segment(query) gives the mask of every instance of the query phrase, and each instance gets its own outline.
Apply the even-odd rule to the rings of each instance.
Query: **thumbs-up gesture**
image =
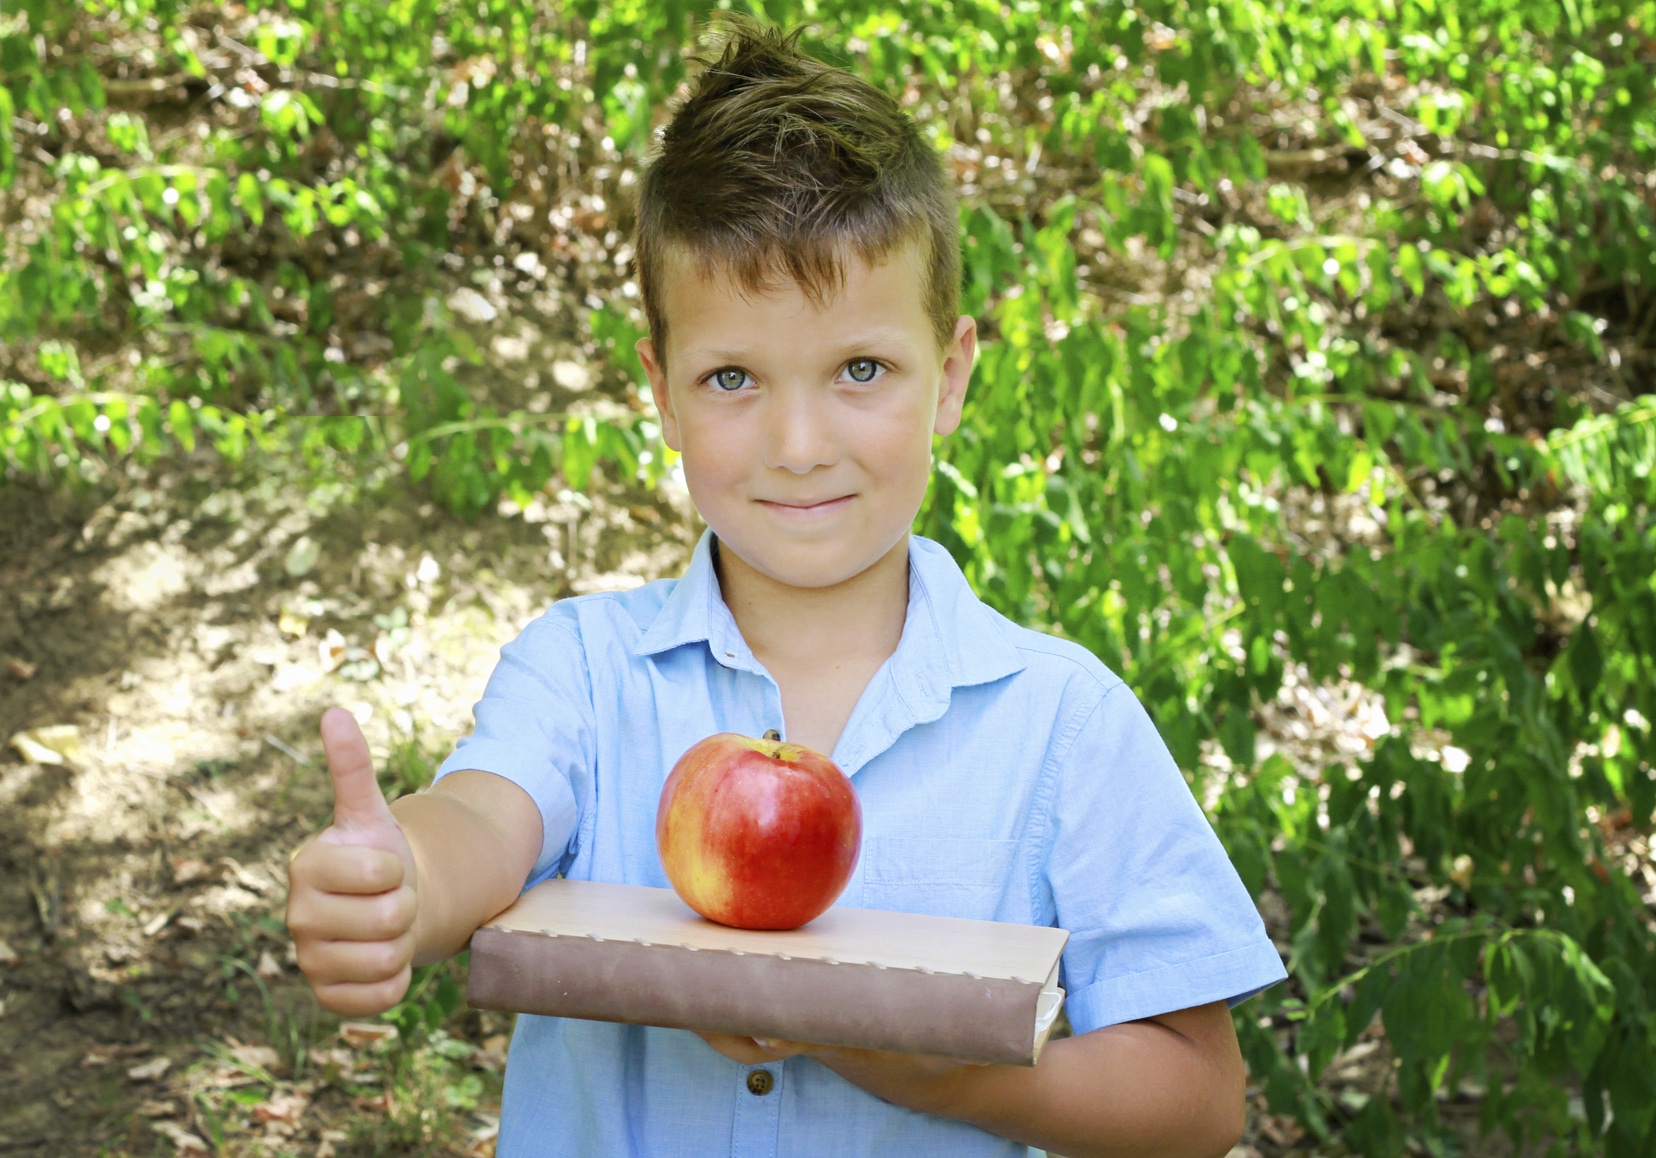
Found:
[[[408,988],[416,945],[417,877],[413,853],[378,784],[364,736],[351,713],[335,707],[323,715],[320,728],[335,795],[334,822],[299,849],[289,864],[290,888],[286,920],[295,941],[298,962],[322,1007],[339,1015],[358,1016],[381,1012],[396,1005]]]

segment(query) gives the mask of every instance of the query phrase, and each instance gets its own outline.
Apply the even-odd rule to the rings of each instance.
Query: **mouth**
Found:
[[[817,500],[756,500],[765,508],[784,518],[793,519],[806,519],[824,516],[835,512],[848,505],[854,496],[848,494]]]

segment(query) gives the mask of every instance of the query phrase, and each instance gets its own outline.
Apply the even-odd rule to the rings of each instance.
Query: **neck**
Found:
[[[733,552],[716,546],[715,561],[721,592],[746,643],[759,661],[772,670],[804,664],[833,666],[852,657],[875,657],[881,663],[897,649],[908,610],[908,535],[866,570],[840,583],[824,587],[801,588],[782,583],[754,569]]]

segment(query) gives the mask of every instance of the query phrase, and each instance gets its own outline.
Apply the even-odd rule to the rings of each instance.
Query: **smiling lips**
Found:
[[[843,495],[832,498],[811,502],[788,502],[776,500],[758,500],[761,505],[784,518],[792,520],[806,520],[823,517],[839,510],[849,503],[854,495]]]

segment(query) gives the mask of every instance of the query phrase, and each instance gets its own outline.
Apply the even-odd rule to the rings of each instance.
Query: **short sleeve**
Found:
[[[1280,958],[1244,885],[1148,716],[1129,688],[1117,683],[1084,718],[1062,756],[1053,801],[1053,840],[1046,868],[1058,925],[1071,933],[1063,964],[1069,1017],[1076,1033],[1225,999],[1233,1005],[1287,977]]]
[[[529,878],[530,882],[549,874],[563,859],[579,821],[576,786],[587,782],[595,751],[594,714],[584,650],[573,628],[543,615],[505,646],[481,698],[474,706],[475,729],[440,766],[434,780],[466,768],[497,774],[521,786],[537,804],[543,824],[543,845]]]

